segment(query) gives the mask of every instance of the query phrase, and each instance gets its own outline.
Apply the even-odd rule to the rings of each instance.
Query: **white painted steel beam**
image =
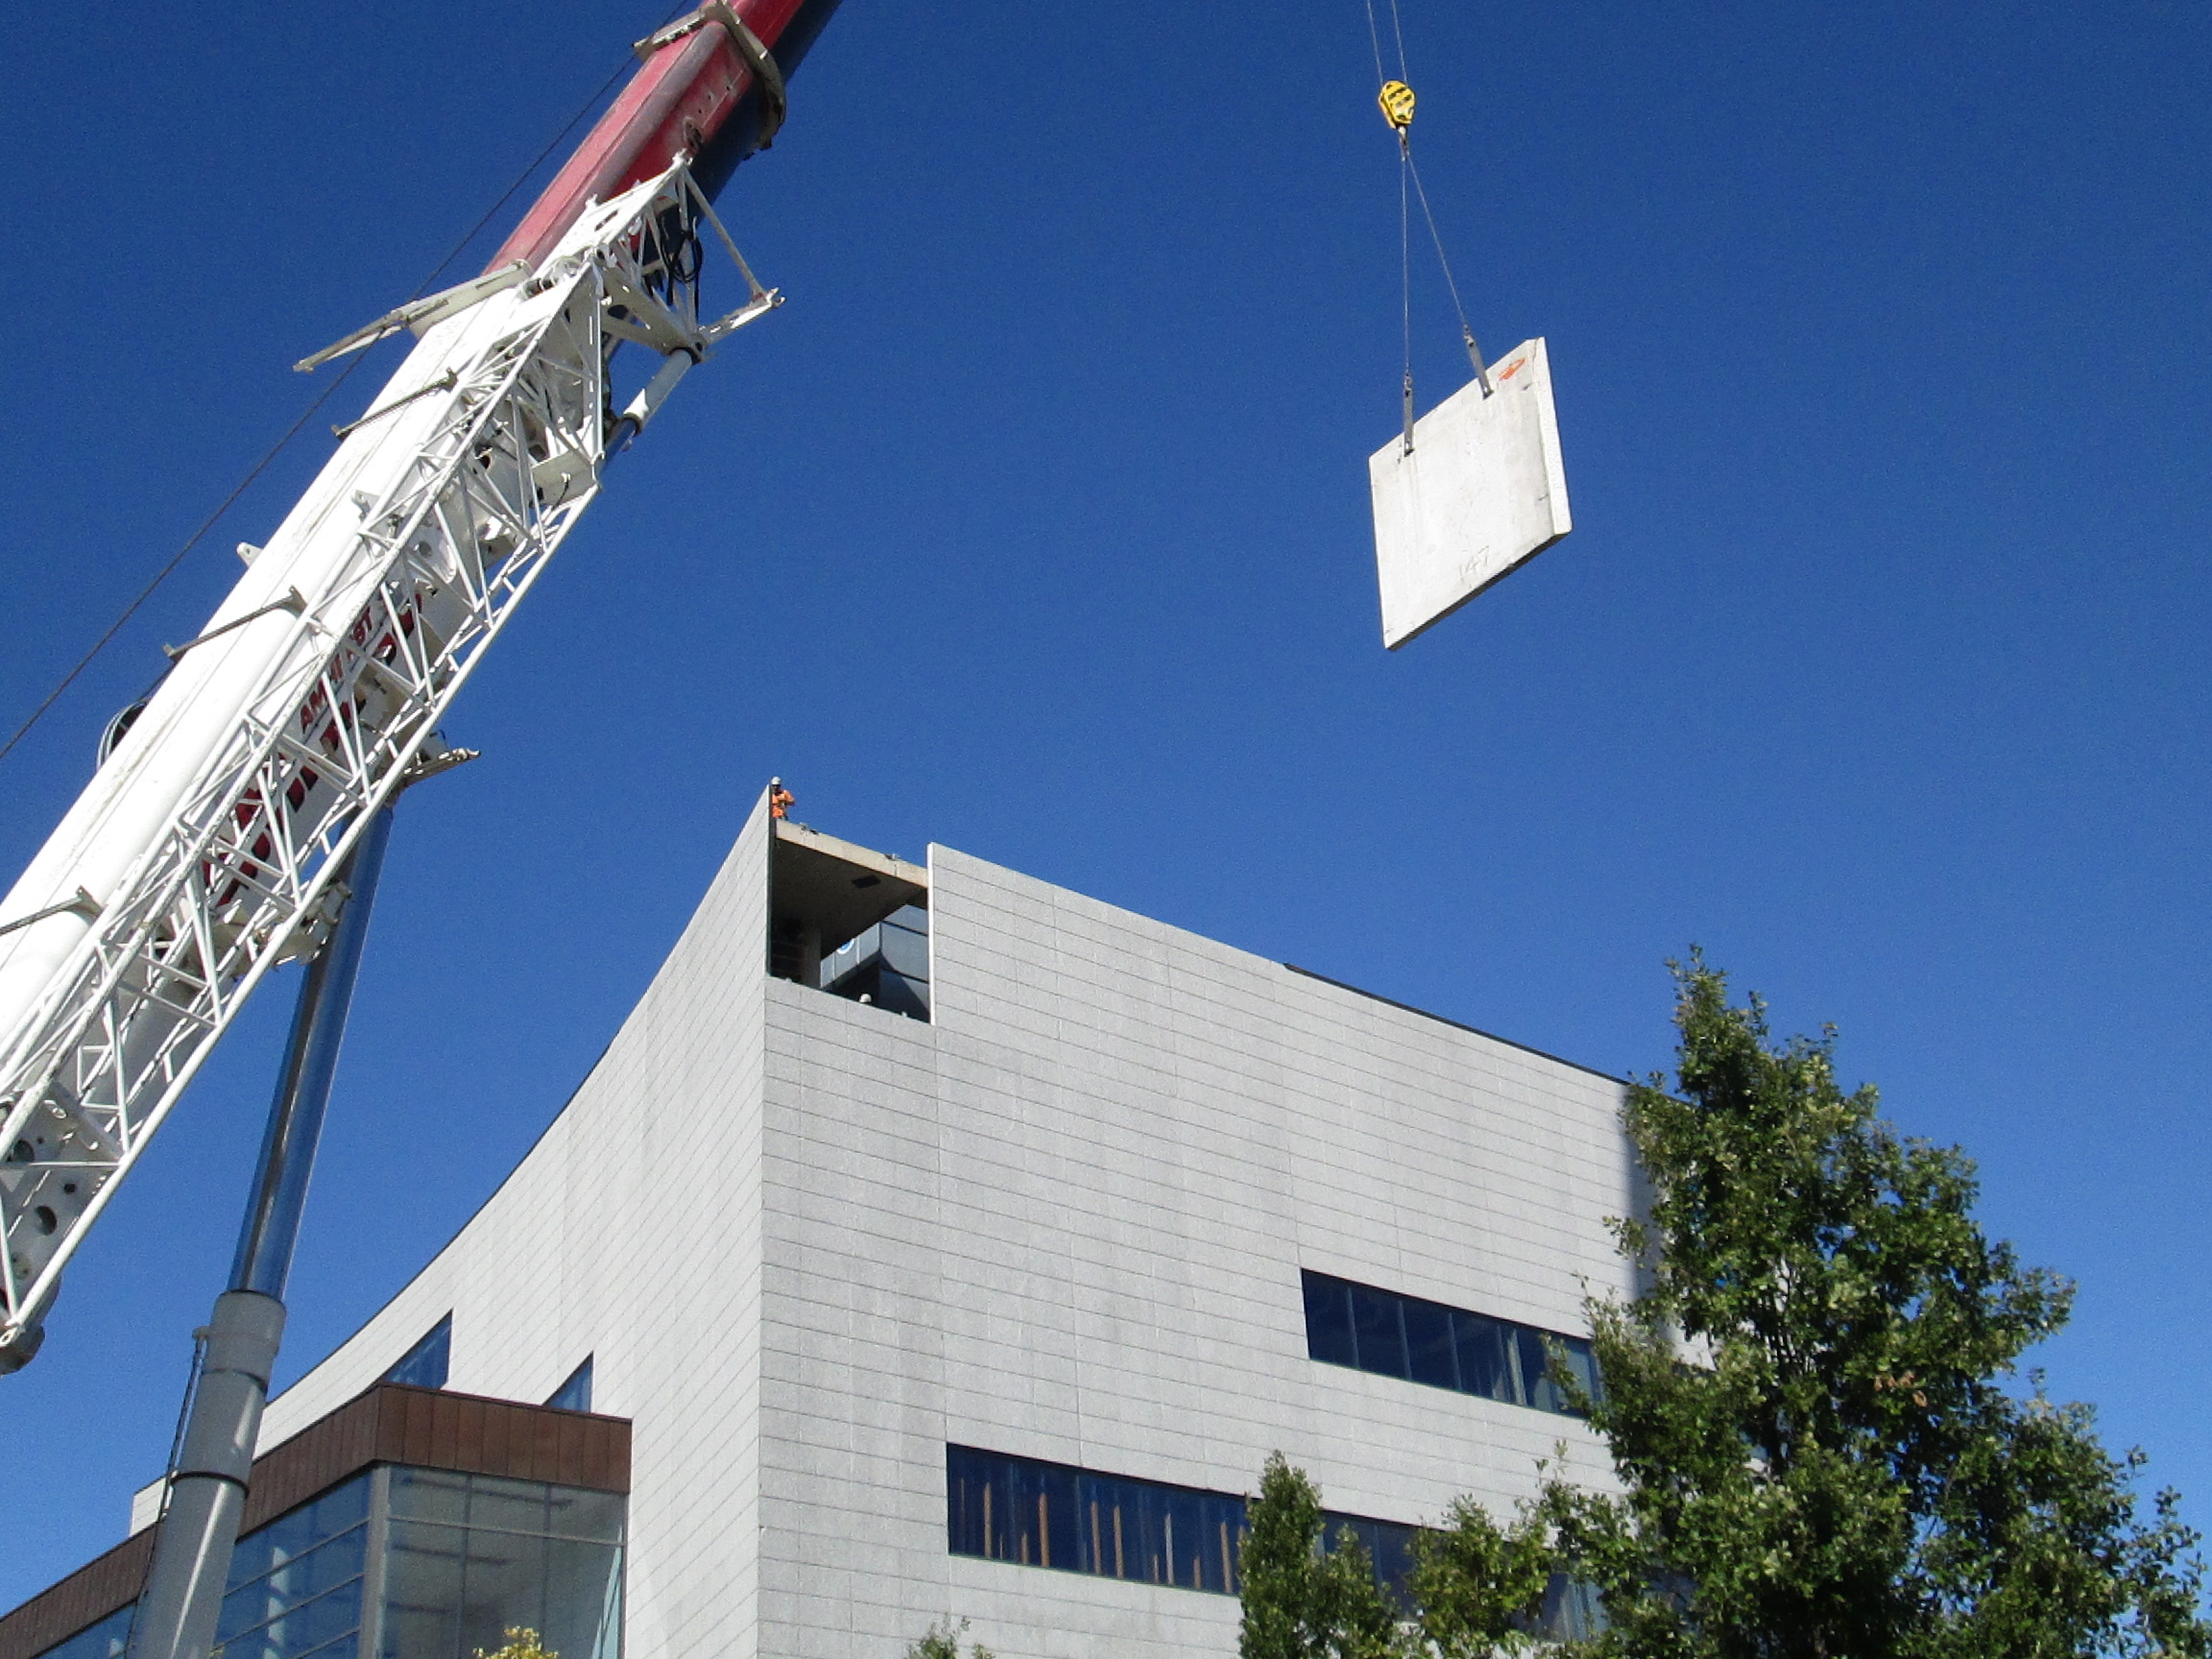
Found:
[[[748,305],[716,323],[697,313],[704,200],[682,163],[585,213],[534,273],[428,325],[420,342],[272,538],[0,906],[0,1371],[27,1360],[69,1258],[250,993],[277,963],[310,952],[326,929],[325,889],[373,814],[392,797],[461,686],[596,494],[618,420],[611,405],[609,360],[626,339],[688,363],[775,301],[747,278]],[[675,375],[621,426],[625,442]]]

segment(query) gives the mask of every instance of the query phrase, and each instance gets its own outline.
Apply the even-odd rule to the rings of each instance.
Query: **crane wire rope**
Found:
[[[1388,0],[1399,76],[1392,82],[1385,67],[1375,0],[1364,0],[1379,93],[1377,97],[1399,142],[1401,168],[1401,300],[1404,358],[1403,396],[1406,453],[1412,453],[1414,414],[1410,308],[1410,204],[1418,199],[1475,376],[1486,397],[1492,390],[1479,346],[1468,320],[1434,214],[1411,153],[1409,135],[1413,100],[1410,89],[1399,0]],[[1403,107],[1394,106],[1392,92],[1403,94]]]
[[[22,742],[146,603],[368,358],[366,354],[356,354],[342,373],[330,381],[188,538],[5,742],[0,744],[0,763]],[[506,205],[568,135],[636,64],[634,56],[625,52],[622,61],[518,174],[489,210],[459,239],[408,298],[421,299]],[[662,25],[686,9],[680,4]]]

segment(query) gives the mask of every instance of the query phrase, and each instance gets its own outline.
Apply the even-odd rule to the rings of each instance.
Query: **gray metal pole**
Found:
[[[388,805],[371,821],[338,879],[349,890],[328,941],[310,964],[300,992],[282,1070],[266,1128],[250,1203],[235,1253],[228,1288],[283,1299],[310,1177],[394,821],[394,808]]]
[[[282,1297],[394,817],[388,805],[371,821],[337,880],[346,895],[331,935],[308,968],[298,1001],[229,1283],[202,1335],[206,1345],[148,1577],[132,1625],[130,1659],[206,1659],[215,1640],[222,1599],[238,1533],[258,1429],[286,1316]]]

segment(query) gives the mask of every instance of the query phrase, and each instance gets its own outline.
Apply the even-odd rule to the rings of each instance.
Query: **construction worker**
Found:
[[[790,807],[795,804],[795,797],[783,785],[781,778],[772,778],[770,786],[769,803],[772,820],[786,820]]]

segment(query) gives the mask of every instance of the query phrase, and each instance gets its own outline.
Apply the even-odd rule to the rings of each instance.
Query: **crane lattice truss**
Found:
[[[231,624],[288,629],[159,833],[105,903],[0,1057],[0,1350],[30,1340],[75,1248],[256,984],[275,965],[314,949],[343,895],[330,892],[334,874],[372,815],[399,790],[458,690],[597,493],[610,450],[652,412],[641,399],[624,427],[611,397],[610,361],[624,341],[646,346],[682,367],[777,301],[747,276],[749,303],[706,325],[697,311],[703,227],[729,240],[682,162],[584,214],[536,272],[432,325],[283,529],[309,541],[290,562],[296,583],[280,601]]]

